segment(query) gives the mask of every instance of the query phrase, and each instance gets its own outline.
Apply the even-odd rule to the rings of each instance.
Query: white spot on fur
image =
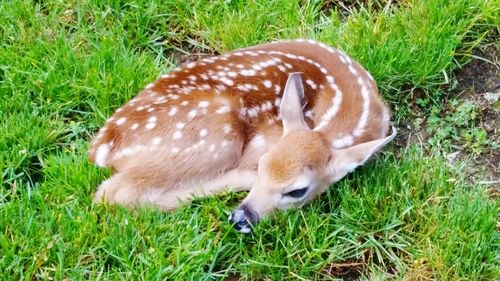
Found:
[[[205,108],[209,106],[210,104],[210,102],[206,101],[200,101],[198,105],[200,108]]]
[[[262,135],[258,134],[254,136],[254,137],[251,141],[251,146],[256,147],[260,147],[265,145],[266,144],[266,140],[265,139]]]
[[[190,119],[194,119],[192,118],[196,117],[197,113],[196,109],[191,110],[188,114],[188,116]]]
[[[227,113],[231,111],[230,110],[229,106],[225,105],[223,106],[222,106],[215,111],[216,113],[221,114]]]
[[[250,91],[251,90],[244,85],[240,85],[242,84],[238,85],[237,84],[236,88],[241,91],[246,92]]]
[[[340,149],[348,147],[352,145],[353,144],[353,140],[352,136],[348,134],[342,137],[336,139],[332,141],[332,144],[333,148],[338,149]]]
[[[256,74],[255,70],[251,70],[251,69],[249,70],[242,70],[240,73],[241,75],[246,76],[255,76]]]
[[[157,121],[157,117],[156,116],[152,116],[146,121],[149,123],[155,123]]]
[[[168,114],[169,116],[173,116],[178,112],[178,108],[175,106],[171,108]]]
[[[253,69],[257,71],[259,71],[263,69],[261,65],[259,64],[255,64],[252,66],[252,70]]]
[[[159,145],[161,142],[162,138],[160,137],[155,137],[154,139],[153,137],[152,144],[155,145]]]
[[[311,79],[307,79],[309,80],[306,80],[306,82],[314,91],[317,87],[317,86]]]
[[[272,86],[272,82],[269,80],[265,80],[263,83],[266,88],[271,88]]]
[[[259,89],[256,85],[248,83],[244,84],[244,85],[247,89],[252,90],[258,91]]]
[[[360,136],[363,132],[368,120],[368,117],[370,112],[369,108],[370,102],[370,98],[368,89],[364,84],[361,88],[361,93],[363,100],[363,111],[361,115],[357,125],[353,133],[355,137],[356,136]]]
[[[124,124],[126,122],[127,118],[123,117],[119,119],[115,122],[116,124],[116,125],[120,126]]]
[[[180,130],[184,128],[185,127],[185,123],[180,122],[176,124],[176,128]]]
[[[106,165],[106,158],[110,151],[110,145],[108,144],[101,144],[98,148],[96,153],[95,156],[95,163],[100,167],[105,167]]]
[[[274,89],[276,94],[280,94],[281,92],[281,88],[277,83],[274,88],[276,89]]]
[[[258,106],[257,108],[253,108],[247,109],[247,115],[252,118],[254,118],[258,116]]]
[[[224,133],[227,134],[230,132],[231,132],[232,129],[230,124],[225,124],[223,128]]]
[[[180,131],[175,131],[172,137],[174,140],[177,140],[182,138],[182,132]]]
[[[145,127],[146,127],[146,129],[150,130],[156,127],[156,123],[147,123]]]
[[[354,75],[357,76],[358,74],[357,70],[353,67],[354,66],[350,64],[348,67],[349,71]]]
[[[205,129],[201,129],[199,133],[200,137],[202,137],[202,138],[206,136],[207,134],[207,129],[203,128]]]
[[[330,108],[324,113],[319,124],[314,130],[317,131],[327,126],[331,120],[337,113],[340,107],[340,105],[342,101],[342,93],[338,87],[334,84],[329,85],[334,89],[336,94],[332,100],[332,104]]]
[[[132,125],[131,128],[132,130],[136,130],[139,126],[139,125],[140,124],[136,123]]]

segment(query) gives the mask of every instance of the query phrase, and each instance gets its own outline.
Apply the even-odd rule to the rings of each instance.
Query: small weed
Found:
[[[429,143],[432,147],[437,149],[442,152],[450,152],[457,149],[464,149],[475,156],[482,154],[490,147],[494,145],[488,138],[486,130],[482,128],[478,127],[480,112],[479,108],[471,102],[461,102],[457,100],[450,100],[446,108],[443,109],[437,106],[433,106],[429,117],[427,120],[427,132],[430,134]]]

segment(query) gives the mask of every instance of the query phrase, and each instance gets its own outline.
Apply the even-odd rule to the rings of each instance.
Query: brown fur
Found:
[[[272,181],[280,183],[285,182],[297,175],[301,173],[304,167],[309,166],[313,169],[318,169],[322,166],[326,165],[330,154],[330,150],[328,142],[320,133],[312,131],[297,131],[289,134],[285,135],[275,147],[269,151],[268,156],[269,160],[264,168],[269,172],[269,177]]]

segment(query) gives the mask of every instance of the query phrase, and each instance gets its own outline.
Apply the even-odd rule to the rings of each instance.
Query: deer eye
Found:
[[[287,196],[295,198],[299,198],[303,196],[307,192],[308,188],[309,187],[304,187],[306,188],[301,188],[293,190],[284,194],[283,195],[283,196]]]

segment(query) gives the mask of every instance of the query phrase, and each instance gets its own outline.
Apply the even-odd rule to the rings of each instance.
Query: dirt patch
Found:
[[[453,99],[461,103],[469,103],[475,106],[477,115],[474,120],[474,126],[486,132],[487,145],[480,147],[483,151],[477,155],[473,155],[465,147],[464,139],[452,140],[454,148],[452,152],[447,155],[450,164],[455,165],[466,163],[472,164],[464,167],[468,180],[473,183],[479,183],[494,187],[500,187],[500,151],[498,147],[500,140],[500,44],[487,44],[473,51],[473,59],[463,67],[455,73],[448,89],[443,89],[447,94],[440,110],[439,117],[444,118],[453,114],[456,109],[450,104]],[[435,135],[429,135],[429,115],[423,117],[400,122],[398,139],[394,142],[398,148],[403,148],[411,144],[419,144],[424,147],[428,147],[429,141]]]
[[[212,56],[219,55],[213,51],[203,47],[187,43],[182,43],[172,49],[166,51],[164,55],[170,58],[175,61],[177,65],[182,65],[182,64],[195,61]]]
[[[456,94],[461,100],[471,102],[479,108],[479,121],[478,126],[484,129],[488,133],[487,137],[492,143],[500,144],[500,49],[500,45],[496,44],[490,44],[474,51],[475,58],[462,69],[456,73],[456,83],[453,88],[452,93]],[[487,184],[490,183],[500,187],[499,179],[500,181],[500,149],[493,147],[488,147],[484,153],[473,159],[475,165],[469,170],[473,180],[482,182]],[[463,159],[465,155],[457,157],[458,160]],[[484,177],[480,175],[484,173]]]
[[[500,90],[500,78],[499,74],[500,64],[500,45],[493,44],[489,44],[481,48],[474,50],[473,54],[475,58],[466,65],[466,66],[456,73],[456,79],[458,84],[456,88],[454,88],[454,92],[459,93],[464,93],[464,98],[473,98],[478,95],[483,95],[488,92],[496,91]]]
[[[330,276],[337,278],[341,278],[343,280],[359,280],[362,275],[363,271],[365,271],[366,264],[362,262],[358,262],[354,260],[352,261],[348,261],[340,263],[332,263],[325,267],[322,271],[325,275]]]

